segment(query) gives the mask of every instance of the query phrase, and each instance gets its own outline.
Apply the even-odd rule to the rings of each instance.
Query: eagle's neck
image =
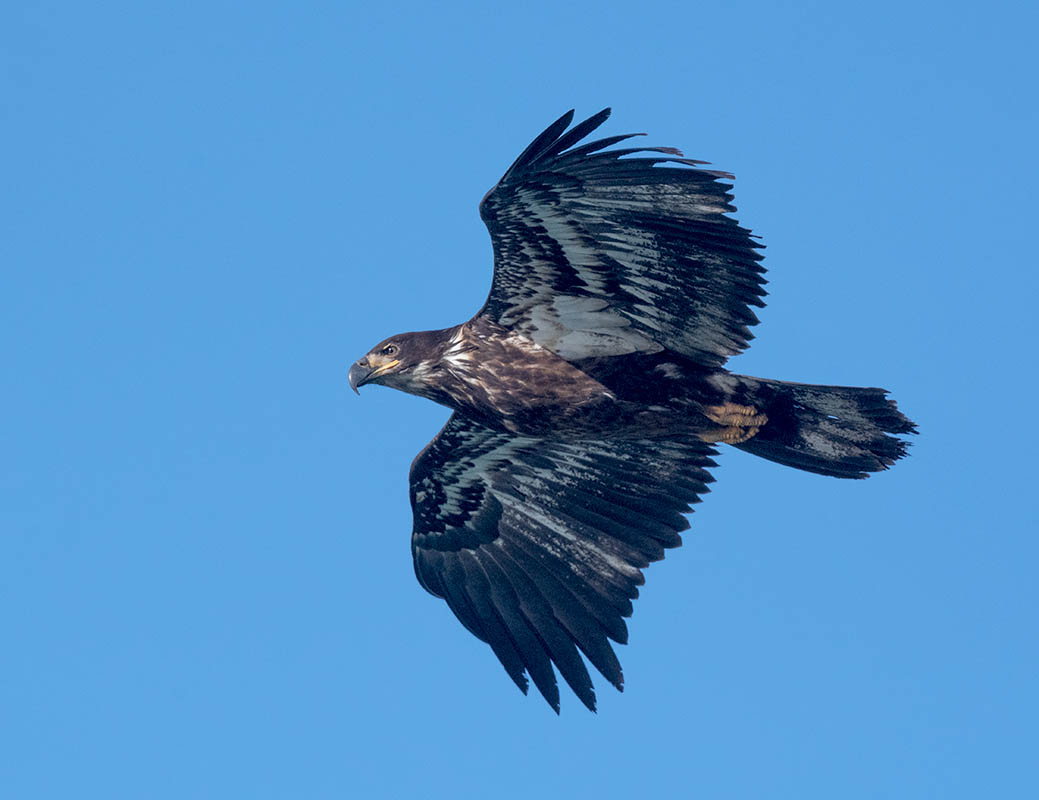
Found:
[[[476,361],[478,349],[477,337],[471,328],[471,323],[465,323],[452,328],[421,334],[429,337],[428,354],[410,370],[407,391],[459,410],[471,402],[472,388],[478,372]]]

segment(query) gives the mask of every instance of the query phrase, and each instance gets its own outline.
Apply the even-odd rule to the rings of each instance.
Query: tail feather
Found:
[[[895,402],[888,399],[885,389],[800,384],[733,375],[738,381],[735,398],[766,413],[768,421],[753,438],[734,446],[740,449],[775,462],[810,472],[844,478],[866,478],[869,473],[884,470],[907,454],[909,443],[891,434],[916,433],[916,425],[899,411]]]

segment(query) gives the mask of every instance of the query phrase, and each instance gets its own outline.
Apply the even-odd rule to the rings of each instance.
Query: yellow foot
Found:
[[[728,403],[716,406],[708,406],[703,410],[708,419],[723,427],[719,429],[703,432],[698,435],[701,440],[709,443],[720,442],[731,444],[738,444],[746,441],[755,436],[767,421],[767,416],[759,412],[754,407]]]
[[[716,406],[708,406],[704,410],[707,417],[720,425],[741,427],[754,426],[760,427],[767,422],[767,418],[764,414],[760,414],[754,407],[728,403]]]

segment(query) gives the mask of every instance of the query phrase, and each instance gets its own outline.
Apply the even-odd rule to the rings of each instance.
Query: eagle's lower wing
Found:
[[[527,692],[526,671],[553,708],[559,710],[559,694],[552,663],[586,706],[594,710],[595,697],[591,679],[578,651],[620,690],[623,682],[621,668],[608,639],[623,643],[627,640],[626,622],[643,578],[641,569],[681,543],[679,532],[689,527],[684,515],[712,480],[706,469],[714,465],[711,447],[695,439],[562,441],[523,437],[488,429],[457,413],[414,462],[409,478],[414,520],[412,547],[416,577],[430,593],[445,599],[459,620],[475,635],[489,644],[517,686]]]
[[[565,133],[574,112],[565,115],[533,141],[481,203],[480,212],[491,234],[495,258],[494,275],[489,297],[481,313],[568,359],[672,350],[714,367],[746,347],[757,319],[750,306],[763,306],[763,270],[753,236],[730,217],[731,185],[716,180],[733,176],[696,168],[674,148],[603,149],[630,136],[615,136],[574,147],[609,116],[608,108]],[[653,156],[620,158],[642,152]]]

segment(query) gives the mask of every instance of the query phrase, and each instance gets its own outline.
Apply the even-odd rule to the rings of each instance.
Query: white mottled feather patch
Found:
[[[680,379],[684,376],[681,370],[675,363],[662,363],[654,367],[654,371],[660,373],[665,377],[671,379]]]
[[[662,349],[660,345],[633,328],[629,319],[612,309],[601,298],[561,295],[551,298],[548,302],[531,307],[528,312],[529,327],[526,332],[534,342],[564,358],[572,360],[590,357],[620,356],[638,352],[655,352]]]

